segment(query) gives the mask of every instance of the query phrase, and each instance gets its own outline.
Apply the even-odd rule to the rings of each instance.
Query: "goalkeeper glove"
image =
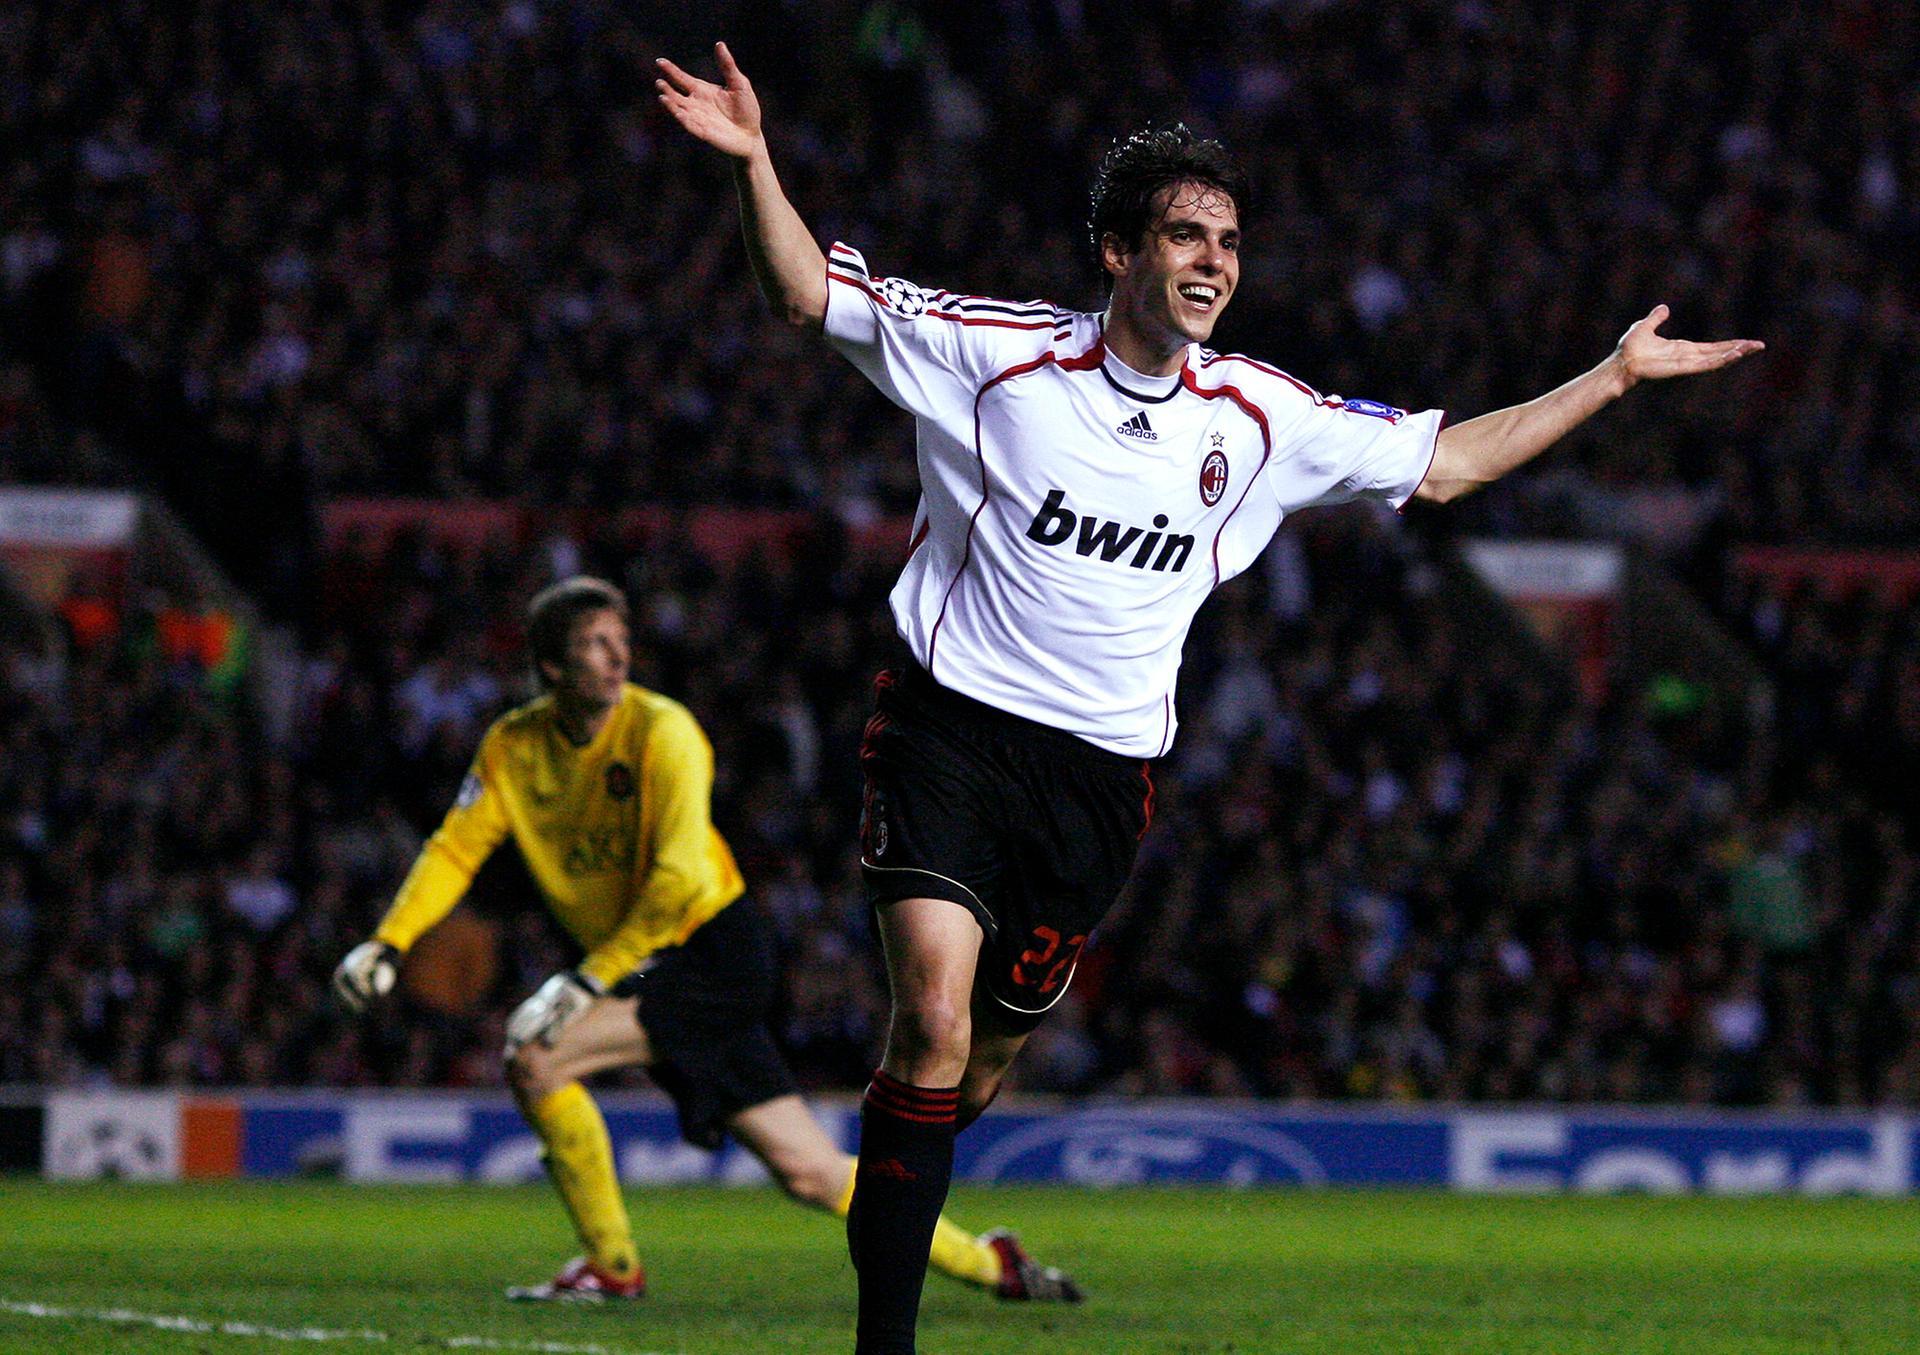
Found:
[[[333,987],[341,1003],[351,1012],[359,1014],[373,1001],[387,995],[395,986],[401,952],[392,945],[377,941],[367,941],[356,946],[341,961],[333,974]]]
[[[605,992],[604,984],[577,969],[554,974],[510,1015],[506,1028],[505,1055],[510,1058],[523,1046],[533,1042],[550,1047],[561,1032],[585,1013],[589,1006]]]

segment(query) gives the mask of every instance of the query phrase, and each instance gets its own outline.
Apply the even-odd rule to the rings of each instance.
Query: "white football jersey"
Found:
[[[1105,351],[1101,315],[952,294],[872,276],[859,252],[835,243],[828,264],[827,336],[883,393],[916,417],[921,494],[908,561],[890,599],[897,628],[919,662],[944,686],[1127,756],[1156,757],[1170,749],[1176,727],[1172,696],[1190,621],[1211,591],[1252,564],[1289,511],[1368,495],[1402,506],[1429,468],[1443,415],[1320,394],[1273,367],[1190,344],[1180,373],[1161,379],[1135,373]]]

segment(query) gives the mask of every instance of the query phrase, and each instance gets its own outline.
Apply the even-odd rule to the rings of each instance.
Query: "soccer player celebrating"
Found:
[[[710,820],[713,751],[684,706],[628,681],[629,635],[625,597],[600,579],[572,578],[543,591],[530,603],[527,638],[542,695],[490,727],[452,809],[422,852],[372,939],[354,948],[335,970],[335,990],[356,1012],[392,989],[403,952],[453,909],[490,853],[511,833],[552,911],[587,952],[578,966],[550,977],[508,1020],[505,1057],[512,1094],[543,1145],[550,1174],[586,1250],[548,1283],[508,1291],[519,1299],[639,1298],[646,1284],[619,1187],[607,1125],[581,1080],[608,1069],[642,1064],[676,1104],[684,1137],[710,1150],[730,1133],[759,1159],[794,1200],[844,1215],[853,1191],[854,1162],[831,1141],[799,1096],[767,1024],[777,980],[770,924],[749,899],[729,848]],[[942,1217],[919,1245],[940,1270],[1006,1298],[1078,1302],[1080,1292],[1060,1270],[1035,1263],[1004,1229],[977,1238]]]
[[[1127,878],[1152,810],[1151,761],[1169,749],[1177,727],[1171,698],[1187,628],[1206,595],[1251,564],[1289,512],[1354,499],[1448,501],[1523,464],[1641,380],[1713,371],[1762,347],[1751,340],[1698,344],[1660,336],[1665,306],[1635,323],[1600,365],[1540,398],[1442,429],[1442,415],[1319,393],[1275,367],[1203,347],[1239,284],[1244,177],[1220,145],[1173,126],[1116,141],[1094,182],[1089,245],[1110,294],[1104,314],[990,300],[873,276],[859,252],[839,243],[824,255],[777,183],[752,86],[720,44],[718,84],[659,61],[658,99],[685,130],[732,160],[748,256],[765,296],[791,323],[817,329],[917,423],[921,496],[908,560],[890,603],[912,662],[882,677],[862,757],[867,776],[861,859],[889,970],[893,1005],[886,1055],[867,1092],[849,1238],[859,1279],[858,1352],[912,1352],[927,1238],[949,1186],[954,1135],[985,1108],[1021,1043],[1070,983],[1081,948]]]

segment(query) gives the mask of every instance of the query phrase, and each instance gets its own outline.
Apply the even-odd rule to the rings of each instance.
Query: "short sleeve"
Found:
[[[1048,351],[1055,328],[1071,322],[1070,314],[1042,302],[1010,303],[931,290],[902,279],[872,276],[861,253],[836,242],[828,255],[828,293],[825,329],[828,340],[894,403],[919,417],[937,420],[969,413],[978,390],[996,374]]]
[[[1431,465],[1445,411],[1433,410],[1413,413],[1374,401],[1326,396],[1286,430],[1286,445],[1276,449],[1276,463],[1303,462],[1321,468],[1327,476],[1318,492],[1298,507],[1340,503],[1363,497],[1383,500],[1398,510],[1415,494]]]

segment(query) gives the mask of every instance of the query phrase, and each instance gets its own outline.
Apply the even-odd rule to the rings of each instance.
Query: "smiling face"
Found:
[[[1237,286],[1240,271],[1238,211],[1232,198],[1217,188],[1184,181],[1157,193],[1143,237],[1132,246],[1113,232],[1102,241],[1103,263],[1114,281],[1107,340],[1121,360],[1148,374],[1166,374],[1178,368],[1180,354],[1188,342],[1206,342]]]

